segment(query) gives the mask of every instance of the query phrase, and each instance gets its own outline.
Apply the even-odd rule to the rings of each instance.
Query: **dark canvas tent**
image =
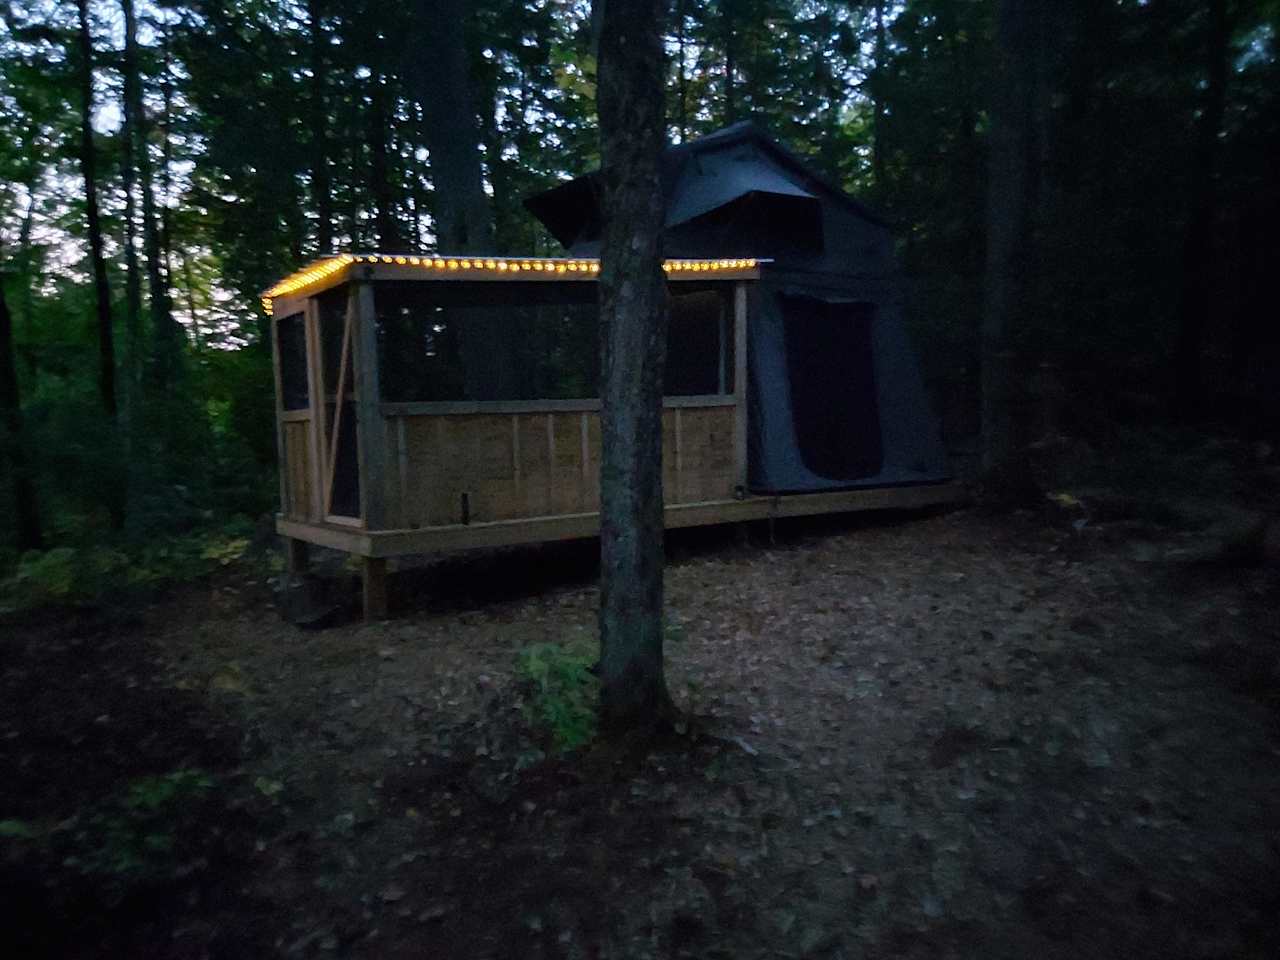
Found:
[[[934,482],[948,479],[946,455],[900,315],[900,287],[889,230],[874,214],[808,169],[803,162],[750,123],[740,123],[695,141],[665,151],[661,176],[666,206],[664,252],[669,257],[752,257],[766,260],[748,325],[749,485],[755,493],[781,493]],[[601,223],[598,174],[588,174],[525,201],[573,257],[598,255]]]

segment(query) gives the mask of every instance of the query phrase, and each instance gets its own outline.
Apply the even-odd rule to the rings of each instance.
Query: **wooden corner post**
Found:
[[[734,430],[734,450],[736,483],[740,490],[736,494],[744,496],[748,493],[748,366],[747,360],[748,340],[747,330],[748,316],[748,288],[746,283],[740,281],[734,284],[734,397],[735,407]]]
[[[269,326],[272,357],[275,400],[275,429],[277,453],[277,464],[281,513],[289,515],[294,508],[290,502],[287,481],[287,472],[289,468],[287,461],[283,419],[284,405],[278,318],[274,313],[268,320]]]
[[[366,530],[386,529],[386,479],[388,470],[386,424],[380,408],[381,398],[376,308],[373,285],[368,280],[353,280],[348,307],[353,321],[353,371],[355,379],[355,406],[357,433],[361,516]]]
[[[387,559],[380,557],[363,557],[361,567],[363,615],[366,621],[384,619],[388,616]]]
[[[385,483],[388,469],[386,423],[382,415],[376,307],[372,282],[353,278],[348,305],[349,315],[352,322],[352,367],[355,379],[355,401],[361,517],[366,530],[381,530],[387,527]],[[387,560],[380,557],[364,557],[362,561],[362,595],[364,619],[369,620],[386,618],[388,611],[387,588]]]

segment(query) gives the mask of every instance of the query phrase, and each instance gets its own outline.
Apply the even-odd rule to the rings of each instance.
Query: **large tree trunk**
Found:
[[[424,131],[429,155],[438,251],[449,253],[495,253],[492,207],[485,192],[474,91],[464,32],[468,6],[459,0],[424,0],[419,20],[424,28],[418,74],[419,98],[424,111]],[[462,335],[462,358],[466,391],[469,399],[499,399],[514,396],[516,375],[512,346],[499,313],[473,312]]]
[[[988,228],[984,314],[981,329],[983,468],[1003,494],[1016,494],[1023,486],[1020,465],[1028,438],[1024,434],[1027,372],[1024,351],[1030,285],[1027,277],[1032,224],[1031,173],[1034,151],[1035,35],[1039,5],[1031,0],[1000,0],[997,11],[997,44],[989,142]]]
[[[1213,0],[1209,5],[1206,44],[1206,78],[1193,158],[1190,211],[1183,246],[1178,326],[1175,354],[1175,409],[1182,416],[1189,416],[1202,407],[1202,356],[1205,328],[1211,308],[1209,289],[1212,268],[1215,201],[1214,183],[1219,132],[1224,119],[1230,33],[1226,0]]]
[[[738,119],[736,80],[737,58],[735,22],[731,12],[733,6],[731,2],[721,2],[721,25],[724,47],[724,125],[730,125]]]
[[[658,166],[664,142],[662,30],[663,0],[595,0],[605,6],[600,20],[598,98],[601,141],[604,226],[601,254],[600,297],[602,389],[600,678],[602,685],[602,716],[607,729],[621,730],[649,729],[669,716],[670,704],[663,672],[663,571],[662,402],[668,303],[661,256],[662,198]]]
[[[149,145],[149,133],[139,76],[135,72],[135,80],[128,89],[134,100],[125,106],[132,114],[135,157],[142,203],[144,252],[147,272],[149,311],[153,343],[152,370],[153,383],[162,393],[172,387],[181,365],[181,332],[172,315],[167,279],[163,266],[163,250],[156,208]],[[121,0],[125,30],[125,57],[137,67],[137,29],[134,0]]]
[[[95,294],[96,328],[99,350],[98,386],[104,411],[114,420],[118,411],[115,381],[115,349],[110,300],[96,182],[96,155],[93,140],[92,116],[93,106],[93,49],[88,18],[87,0],[77,0],[78,24],[77,40],[78,52],[78,77],[81,99],[79,162],[84,183],[87,226]]]
[[[11,317],[0,276],[0,461],[9,477],[12,489],[14,515],[17,526],[17,546],[20,551],[42,549],[43,543],[37,498],[27,459],[24,441],[19,387],[15,358]]]
[[[884,18],[884,0],[876,0],[874,7],[874,62],[872,73],[873,121],[872,156],[872,170],[875,189],[881,192],[885,190],[885,157],[884,140],[886,124],[886,114],[883,85],[883,81],[887,51],[887,42]]]
[[[125,286],[126,378],[126,410],[131,413],[140,380],[139,374],[142,339],[142,302],[140,269],[137,255],[136,174],[136,132],[138,123],[134,110],[141,102],[140,79],[136,43],[126,43],[122,61],[123,104],[122,143],[122,184],[125,196],[124,215]],[[127,16],[132,19],[131,4]]]
[[[375,228],[378,247],[385,251],[399,251],[403,247],[392,188],[389,143],[391,136],[391,112],[389,103],[390,93],[387,82],[382,76],[375,74],[372,80],[371,104],[368,135],[371,146],[371,185],[375,206]]]
[[[677,0],[675,14],[677,21],[677,45],[678,53],[677,76],[677,86],[678,98],[677,111],[678,132],[681,144],[688,140],[688,76],[686,62],[686,7],[685,0]]]
[[[328,80],[328,66],[325,54],[328,44],[328,38],[323,25],[322,0],[308,0],[307,5],[310,33],[309,42],[310,78],[310,143],[312,183],[312,199],[317,215],[316,245],[318,255],[324,256],[333,252],[333,217],[330,170],[329,143],[327,134],[328,106],[326,91]]]

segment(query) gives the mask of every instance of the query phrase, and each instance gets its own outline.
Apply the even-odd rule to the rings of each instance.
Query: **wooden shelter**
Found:
[[[482,258],[363,254],[326,258],[286,278],[264,293],[264,307],[273,318],[281,508],[276,529],[288,540],[291,568],[304,564],[307,543],[335,548],[363,558],[365,616],[386,614],[386,558],[427,552],[588,537],[598,533],[600,439],[595,305],[598,262],[593,259]],[[665,265],[672,296],[662,459],[668,528],[841,511],[925,506],[955,499],[957,491],[947,482],[789,494],[753,495],[748,481],[748,329],[766,260],[737,258],[668,260]]]

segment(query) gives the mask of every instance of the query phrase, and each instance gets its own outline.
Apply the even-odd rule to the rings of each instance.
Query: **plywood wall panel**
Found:
[[[493,414],[423,414],[391,418],[396,425],[390,446],[393,456],[404,461],[389,468],[388,501],[397,505],[393,513],[406,528],[463,523],[462,497],[465,492],[471,523],[596,512],[599,508],[600,420],[597,411],[555,411]],[[734,412],[731,407],[664,409],[663,474],[667,504],[732,498],[736,474],[733,449]]]
[[[309,519],[310,510],[312,465],[309,454],[310,421],[306,420],[296,420],[283,423],[285,462],[284,466],[287,503],[285,507],[286,514],[290,520],[304,521]]]

